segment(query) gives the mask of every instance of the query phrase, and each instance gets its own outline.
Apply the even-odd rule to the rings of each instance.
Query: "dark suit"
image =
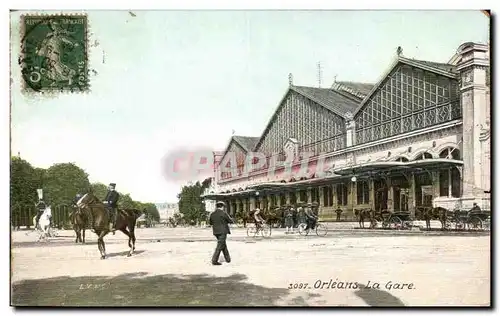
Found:
[[[114,190],[109,190],[104,200],[105,201],[106,201],[108,206],[112,207],[113,209],[117,208],[117,203],[119,199],[119,194]]]
[[[209,219],[209,223],[212,227],[214,236],[217,238],[217,246],[213,255],[212,260],[212,264],[217,262],[222,251],[226,262],[230,262],[230,257],[226,242],[227,234],[230,234],[230,229],[228,224],[233,223],[233,219],[222,209],[217,209],[211,214]]]

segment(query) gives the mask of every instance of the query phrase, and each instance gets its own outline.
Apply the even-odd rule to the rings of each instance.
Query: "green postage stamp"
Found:
[[[21,52],[20,63],[25,91],[40,92],[70,91],[71,92],[88,91],[90,86],[88,78],[87,37],[88,23],[86,15],[78,14],[63,14],[59,15],[24,15],[21,20]]]

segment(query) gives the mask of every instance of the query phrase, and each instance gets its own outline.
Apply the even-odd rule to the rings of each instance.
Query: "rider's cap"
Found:
[[[225,205],[225,203],[221,201],[219,201],[216,203],[216,207],[224,207]]]
[[[114,187],[116,187],[116,183],[110,183],[109,186]]]

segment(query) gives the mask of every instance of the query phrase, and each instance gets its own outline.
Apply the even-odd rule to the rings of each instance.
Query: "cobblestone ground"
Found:
[[[87,231],[87,245],[74,244],[74,232],[64,231],[47,242],[36,242],[37,235],[20,230],[12,233],[12,299],[14,305],[114,306],[135,305],[160,306],[198,305],[265,306],[273,305],[348,306],[427,306],[445,305],[477,306],[490,304],[490,236],[486,233],[453,233],[406,231],[372,231],[351,229],[352,224],[330,224],[327,237],[286,235],[282,229],[273,231],[271,238],[249,238],[243,228],[235,228],[227,240],[233,262],[215,266],[210,265],[210,258],[216,242],[209,228],[137,228],[136,254],[127,259],[127,237],[120,232],[105,237],[108,259],[100,261],[95,235]]]

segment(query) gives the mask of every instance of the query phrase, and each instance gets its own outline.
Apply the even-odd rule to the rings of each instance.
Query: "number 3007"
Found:
[[[308,287],[308,283],[290,283],[288,289],[306,289]]]

